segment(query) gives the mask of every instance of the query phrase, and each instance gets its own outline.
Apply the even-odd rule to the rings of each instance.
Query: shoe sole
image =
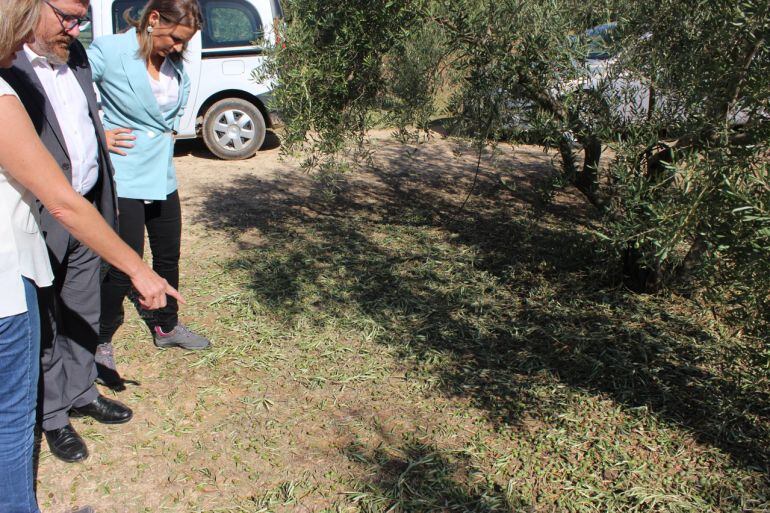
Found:
[[[82,462],[88,459],[90,455],[91,454],[86,454],[83,458],[77,459],[72,459],[64,458],[51,451],[51,454],[59,460],[64,462],[67,463],[77,463]]]
[[[197,347],[189,347],[182,345],[178,344],[174,344],[162,345],[155,342],[154,345],[159,349],[172,349],[176,348],[188,350],[202,350],[210,348],[211,344],[205,346]]]
[[[114,421],[101,420],[91,416],[91,415],[80,413],[70,409],[69,416],[71,418],[80,418],[89,417],[98,422],[102,424],[113,425],[124,424],[128,422],[133,419],[133,414],[125,419],[114,420]]]

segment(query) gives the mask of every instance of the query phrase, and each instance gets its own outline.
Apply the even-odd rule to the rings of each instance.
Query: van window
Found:
[[[271,0],[271,6],[273,14],[273,17],[276,18],[283,19],[284,16],[282,7],[279,0]]]
[[[204,21],[202,37],[203,49],[243,46],[252,46],[261,42],[264,36],[262,22],[259,15],[254,6],[243,0],[203,0],[202,5]]]
[[[125,19],[124,14],[128,11],[132,19],[138,19],[144,6],[147,2],[147,0],[116,0],[112,5],[112,27],[115,34],[125,31],[129,26]]]
[[[93,23],[90,23],[85,30],[81,30],[78,36],[78,40],[82,43],[85,48],[88,48],[93,40]],[[87,15],[92,20],[92,9],[89,4]]]

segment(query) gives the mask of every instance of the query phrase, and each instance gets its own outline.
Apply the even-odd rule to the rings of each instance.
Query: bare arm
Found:
[[[34,194],[57,220],[76,238],[91,248],[105,260],[127,274],[140,295],[142,306],[151,309],[166,306],[166,293],[183,302],[179,293],[145,264],[142,260],[107,224],[95,208],[74,190],[38,137],[26,112],[18,99],[12,96],[0,96],[0,111],[2,115],[0,126],[0,166],[22,185]]]

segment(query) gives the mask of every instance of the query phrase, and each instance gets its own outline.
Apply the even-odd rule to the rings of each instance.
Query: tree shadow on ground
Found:
[[[452,512],[465,513],[499,513],[515,511],[532,511],[520,497],[510,498],[512,491],[506,491],[478,476],[478,470],[473,468],[468,457],[451,456],[435,447],[412,439],[399,446],[381,445],[372,450],[354,442],[344,448],[343,452],[349,460],[366,468],[369,475],[377,476],[372,482],[361,483],[358,490],[349,494],[348,499],[363,511],[400,511],[414,513]]]
[[[563,412],[562,396],[543,394],[543,379],[555,379],[573,389],[601,394],[630,407],[644,407],[661,420],[691,432],[698,440],[727,452],[742,466],[767,470],[770,459],[770,395],[761,382],[745,379],[740,363],[753,356],[753,348],[726,348],[686,309],[660,298],[634,296],[615,285],[614,265],[603,251],[601,239],[591,233],[592,216],[576,203],[560,201],[550,207],[539,202],[539,187],[547,178],[542,161],[528,162],[515,156],[498,159],[494,169],[482,169],[465,210],[458,209],[474,181],[473,165],[426,148],[404,158],[404,149],[382,147],[375,166],[334,183],[336,193],[332,198],[298,173],[270,181],[247,176],[209,191],[197,221],[239,236],[246,231],[258,230],[263,239],[230,265],[250,271],[254,298],[290,320],[294,316],[316,316],[319,323],[330,316],[355,326],[357,318],[380,327],[378,341],[396,346],[407,363],[419,368],[426,360],[445,393],[470,398],[494,422],[514,426],[528,417],[551,419]],[[500,185],[503,177],[516,187]]]

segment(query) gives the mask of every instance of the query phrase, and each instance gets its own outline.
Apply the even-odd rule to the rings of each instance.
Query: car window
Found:
[[[605,60],[611,58],[614,53],[614,49],[617,27],[617,23],[609,23],[592,28],[585,32],[588,39],[588,53],[587,58],[591,60]]]
[[[240,46],[252,46],[260,43],[264,36],[262,21],[254,6],[242,0],[204,0],[202,4],[204,21],[202,37],[204,49]]]
[[[87,49],[93,40],[93,23],[89,23],[87,28],[85,30],[81,30],[78,39]],[[87,15],[92,20],[92,10],[89,5]]]
[[[119,33],[124,31],[129,28],[129,23],[124,19],[127,12],[132,19],[138,19],[147,0],[116,0],[112,6],[112,23],[113,33]]]
[[[608,43],[605,39],[599,37],[597,38],[591,38],[588,43],[588,51],[587,58],[591,60],[604,60],[609,59],[612,55],[610,51],[610,47]]]

